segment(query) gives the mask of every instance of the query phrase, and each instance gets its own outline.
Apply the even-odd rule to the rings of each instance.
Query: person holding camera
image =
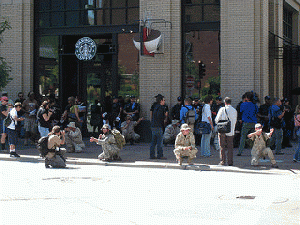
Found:
[[[74,152],[78,153],[82,152],[85,147],[85,145],[82,139],[82,135],[81,130],[77,127],[75,126],[75,122],[70,122],[65,129],[65,136],[66,146],[67,152]]]
[[[114,135],[112,133],[109,125],[108,124],[104,124],[102,128],[102,130],[103,134],[100,134],[98,138],[90,137],[90,142],[95,142],[99,145],[101,145],[103,151],[98,157],[99,160],[106,161],[121,160],[120,155],[119,157],[120,149],[117,144],[117,142]]]
[[[49,135],[50,130],[49,130],[51,122],[50,121],[51,116],[53,113],[51,109],[49,108],[50,106],[48,101],[44,101],[40,107],[37,113],[38,126],[38,130],[40,134],[40,137],[45,137]]]
[[[54,126],[49,134],[48,141],[48,152],[45,157],[45,167],[49,169],[51,165],[54,168],[62,168],[66,167],[66,161],[64,157],[66,150],[65,148],[61,148],[60,146],[65,144],[65,133],[63,129],[62,132],[59,126]]]

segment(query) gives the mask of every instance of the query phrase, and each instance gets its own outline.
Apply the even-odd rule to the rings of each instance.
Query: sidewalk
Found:
[[[150,143],[139,143],[132,145],[127,144],[120,153],[122,161],[118,162],[103,162],[97,159],[97,156],[102,152],[101,147],[95,143],[90,143],[88,138],[83,138],[86,145],[86,150],[81,153],[66,153],[67,160],[67,164],[88,165],[121,166],[135,167],[156,168],[185,169],[201,170],[228,171],[251,173],[259,173],[300,174],[300,162],[295,164],[292,160],[293,158],[294,150],[299,144],[294,142],[292,148],[287,148],[283,149],[284,155],[275,155],[275,158],[279,167],[278,169],[273,169],[268,158],[260,161],[260,166],[256,167],[249,166],[251,157],[250,149],[245,149],[242,156],[236,156],[238,150],[234,148],[234,166],[219,166],[219,153],[211,145],[211,150],[212,156],[208,158],[200,157],[200,147],[197,146],[198,150],[197,157],[194,161],[195,165],[193,166],[188,166],[185,160],[182,166],[177,165],[173,151],[173,146],[169,145],[167,147],[163,147],[165,157],[167,157],[167,160],[156,160],[149,159],[149,151]],[[17,152],[21,157],[18,161],[38,163],[44,161],[39,155],[38,151],[34,145],[26,146],[23,145],[23,141],[21,138],[18,145],[16,146]],[[17,160],[14,158],[10,158],[8,151],[6,152],[0,151],[0,160]]]

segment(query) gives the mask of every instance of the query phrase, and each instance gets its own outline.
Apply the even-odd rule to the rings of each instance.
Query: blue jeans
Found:
[[[155,157],[155,147],[157,144],[157,158],[163,157],[162,141],[163,139],[163,129],[159,127],[151,127],[152,133],[152,139],[150,149],[150,157],[153,158]]]
[[[211,156],[210,149],[210,141],[212,133],[211,132],[208,134],[202,134],[201,143],[201,156],[203,156],[207,157]]]
[[[299,144],[297,149],[296,150],[293,158],[297,160],[298,161],[300,161],[300,137],[298,137],[298,140]]]
[[[255,123],[248,123],[244,122],[242,126],[241,135],[239,149],[239,154],[241,154],[243,152],[245,145],[246,138],[249,132],[252,130],[254,131],[255,129]]]
[[[45,137],[48,136],[49,132],[49,128],[41,127],[43,126],[38,126],[38,129],[41,137]]]
[[[274,131],[271,138],[270,143],[271,147],[274,143],[275,145],[275,154],[278,153],[280,153],[282,148],[283,132],[282,128],[280,129],[274,128]]]

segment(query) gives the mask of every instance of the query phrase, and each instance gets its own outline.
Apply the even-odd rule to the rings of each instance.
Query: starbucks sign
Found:
[[[92,39],[88,37],[84,37],[80,39],[79,39],[75,45],[75,53],[76,57],[80,60],[91,60],[95,55],[97,51],[97,47],[95,41]]]

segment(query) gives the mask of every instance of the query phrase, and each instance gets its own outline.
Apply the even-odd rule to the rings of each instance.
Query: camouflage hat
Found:
[[[186,124],[182,124],[180,130],[190,130],[191,129],[188,124],[184,123]]]
[[[104,124],[102,127],[102,129],[110,129],[109,125],[108,124]]]

